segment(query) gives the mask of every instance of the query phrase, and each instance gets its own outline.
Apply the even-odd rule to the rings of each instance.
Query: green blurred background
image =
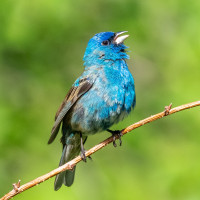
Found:
[[[112,128],[121,129],[139,120],[163,110],[165,106],[172,102],[174,106],[199,100],[200,85],[200,0],[170,0],[166,1],[154,0],[102,0],[90,1],[78,0],[74,1],[66,0],[0,0],[0,7],[0,197],[12,189],[12,183],[22,180],[22,184],[48,172],[57,167],[61,154],[61,147],[58,137],[53,144],[48,146],[47,142],[53,124],[55,112],[76,78],[83,72],[82,58],[88,41],[94,34],[104,31],[129,31],[130,37],[126,41],[126,45],[130,47],[129,54],[131,58],[128,62],[130,70],[134,76],[135,80],[137,97],[137,104],[133,113],[122,122]],[[63,186],[58,192],[54,192],[53,187],[54,178],[15,197],[16,200],[33,199],[70,199],[79,200],[92,199],[99,200],[103,199],[176,200],[200,200],[200,115],[199,108],[195,108],[188,111],[184,111],[142,127],[123,137],[123,146],[116,148],[110,145],[93,155],[93,161],[78,164],[74,186],[68,188]],[[106,132],[89,138],[86,145],[86,150],[109,136]]]

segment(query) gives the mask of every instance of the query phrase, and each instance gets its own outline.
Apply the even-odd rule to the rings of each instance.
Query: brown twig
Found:
[[[0,200],[7,200],[28,189],[41,183],[58,174],[66,170],[74,169],[73,168],[74,166],[82,160],[80,155],[69,162],[48,173],[33,180],[21,186],[20,185],[20,180],[17,184],[13,184],[14,189],[1,198]],[[172,109],[171,108],[171,103],[170,105],[165,107],[165,111],[159,113],[144,119],[136,123],[129,126],[121,131],[123,135],[143,125],[151,122],[161,118],[168,115],[187,109],[192,108],[198,106],[200,106],[200,101],[195,101],[197,102],[194,102],[179,106]],[[88,150],[85,154],[87,157],[104,147],[110,143],[114,141],[112,136],[102,142]],[[118,138],[117,135],[116,138]]]

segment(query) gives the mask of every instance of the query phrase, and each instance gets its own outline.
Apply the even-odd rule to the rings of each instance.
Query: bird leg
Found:
[[[83,141],[82,133],[80,133],[81,145],[81,157],[84,162],[86,162],[86,157],[85,152],[86,152],[84,148],[84,143],[86,142],[87,138],[86,136],[86,139]],[[88,156],[89,159],[92,160],[91,156]]]
[[[83,142],[83,147],[84,145],[87,140],[87,136]],[[92,158],[89,154],[89,156],[87,156],[91,161],[92,159]]]
[[[117,130],[113,131],[109,129],[106,130],[111,133],[113,137],[113,146],[116,147],[117,147],[115,140],[116,142],[116,135],[119,139],[119,144],[121,147],[122,143],[121,136],[123,136],[123,135],[120,130]]]
[[[84,162],[86,162],[86,158],[85,151],[83,143],[82,133],[80,133],[81,145],[81,157]]]

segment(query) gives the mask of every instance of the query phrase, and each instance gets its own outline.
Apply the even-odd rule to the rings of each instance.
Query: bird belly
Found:
[[[127,68],[123,67],[117,67],[113,66],[99,71],[98,77],[96,77],[95,81],[91,89],[82,96],[76,103],[73,107],[70,113],[71,113],[70,122],[72,130],[79,131],[86,135],[93,134],[103,131],[107,129],[114,124],[120,121],[130,112],[135,98],[134,85],[133,79],[130,73]]]
[[[81,132],[85,135],[95,134],[95,133],[103,131],[107,129],[115,123],[116,123],[123,119],[128,113],[124,108],[124,93],[121,93],[121,95],[115,95],[115,93],[114,93],[110,91],[110,92],[104,88],[101,92],[98,90],[93,89],[84,95],[82,97],[76,104],[73,108],[71,119],[71,124],[72,130]],[[116,97],[118,96],[119,98]]]

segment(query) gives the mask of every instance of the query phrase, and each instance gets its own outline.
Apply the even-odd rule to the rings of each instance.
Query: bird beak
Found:
[[[116,32],[113,40],[113,43],[118,45],[122,43],[123,43],[124,40],[130,36],[128,35],[122,35],[123,34],[129,31],[122,31],[120,32]],[[121,34],[122,36],[120,36]]]

